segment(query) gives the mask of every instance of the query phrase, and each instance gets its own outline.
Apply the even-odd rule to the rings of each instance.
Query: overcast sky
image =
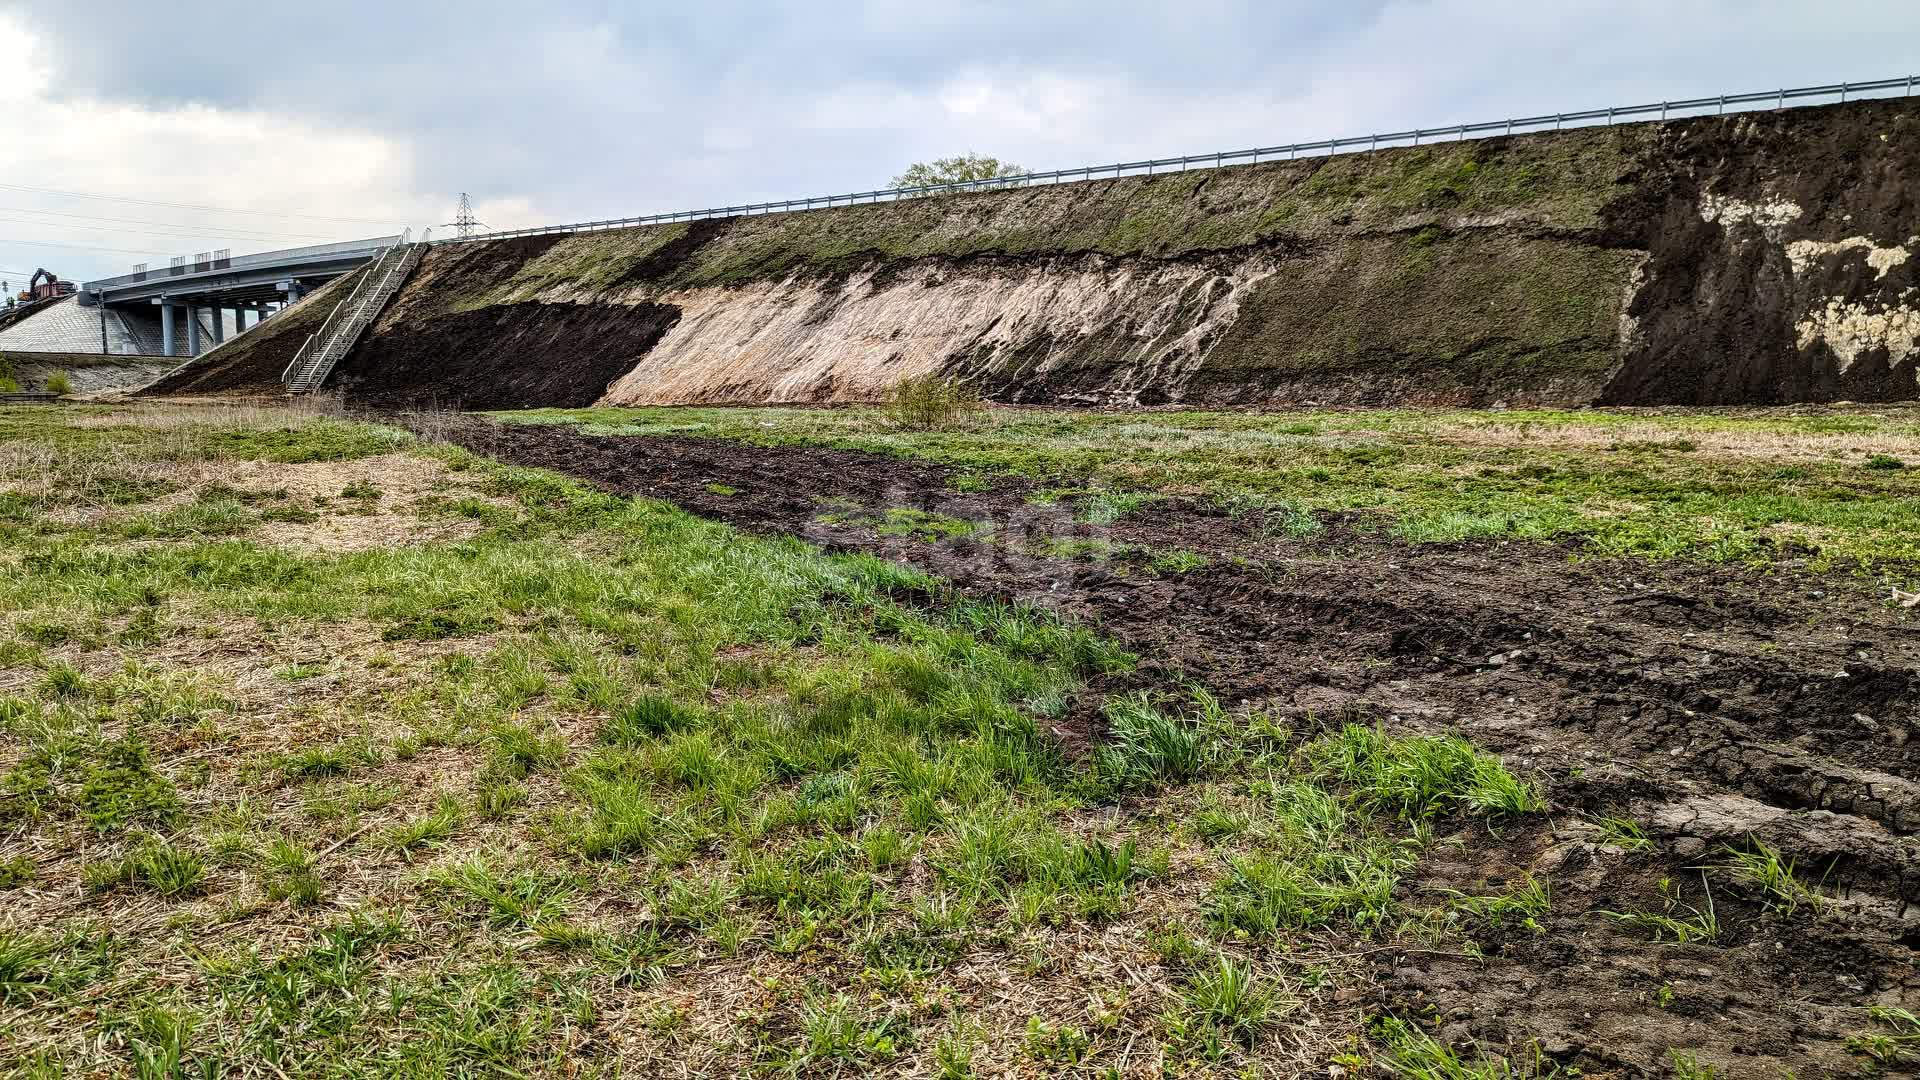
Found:
[[[912,161],[974,149],[1040,169],[1743,90],[1899,76],[1920,68],[1920,4],[1910,0],[1326,0],[845,0],[673,3],[555,0],[269,4],[200,0],[0,0],[0,279],[45,265],[74,280],[125,272],[132,263],[223,247],[241,253],[448,222],[459,191],[472,192],[480,219],[497,228],[879,187]]]

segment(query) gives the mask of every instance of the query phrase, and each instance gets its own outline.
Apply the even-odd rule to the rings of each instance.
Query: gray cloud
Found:
[[[600,0],[338,3],[318,9],[212,0],[164,6],[134,0],[78,6],[0,2],[42,39],[60,98],[271,111],[310,125],[350,127],[394,138],[413,152],[415,201],[471,190],[480,201],[524,199],[531,214],[564,220],[876,186],[912,160],[972,148],[1043,167],[1701,93],[1903,73],[1920,32],[1920,8],[1904,0],[1840,2],[1443,0],[1304,3],[1297,0],[1068,0],[799,3],[620,4]]]

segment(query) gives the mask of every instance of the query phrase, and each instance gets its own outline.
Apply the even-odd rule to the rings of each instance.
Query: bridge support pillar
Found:
[[[218,345],[224,341],[224,331],[223,327],[224,315],[223,310],[217,303],[208,309],[211,319],[211,335],[213,344]]]
[[[162,339],[162,352],[169,357],[175,355],[175,344],[176,340],[175,325],[175,309],[173,304],[162,303],[160,307]]]
[[[202,350],[202,328],[199,321],[197,308],[188,304],[184,309],[187,321],[188,331],[188,356],[198,356]]]
[[[234,324],[234,332],[237,337],[246,330],[246,318],[248,310],[246,307],[236,307],[234,311],[235,315]]]

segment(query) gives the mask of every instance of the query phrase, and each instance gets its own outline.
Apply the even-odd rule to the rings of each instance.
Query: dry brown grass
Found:
[[[1598,425],[1481,421],[1460,422],[1432,421],[1422,426],[1422,432],[1444,443],[1478,447],[1544,449],[1579,452],[1647,448],[1698,458],[1811,464],[1861,461],[1874,454],[1885,454],[1911,462],[1920,462],[1920,434],[1872,433],[1796,433],[1762,429],[1708,430],[1677,430],[1673,426],[1654,422]]]
[[[251,401],[170,399],[164,402],[124,403],[109,412],[75,418],[71,423],[72,427],[89,428],[132,426],[152,430],[192,428],[228,430],[265,430],[300,424],[322,418],[340,419],[349,415],[344,402],[338,395],[327,393],[300,396],[282,401]]]
[[[218,489],[272,497],[317,517],[309,521],[266,521],[240,534],[256,541],[297,551],[342,553],[425,542],[461,540],[475,535],[482,526],[475,518],[420,514],[422,500],[461,501],[505,508],[512,504],[482,490],[477,477],[450,469],[442,460],[403,452],[358,459],[291,464],[211,458],[189,451],[183,434],[179,453],[104,454],[75,461],[44,445],[31,443],[0,444],[0,489],[55,503],[45,519],[60,526],[101,528],[185,506]],[[128,504],[113,496],[131,484],[169,489],[158,498]],[[355,499],[342,494],[355,489],[378,491],[377,497]],[[155,425],[165,432],[180,433],[188,423]]]

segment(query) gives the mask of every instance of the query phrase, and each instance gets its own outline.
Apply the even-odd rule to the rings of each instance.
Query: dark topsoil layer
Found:
[[[1257,514],[1236,517],[1192,501],[1159,502],[1106,528],[1076,522],[1069,507],[1028,505],[1019,483],[976,494],[951,491],[943,468],[827,449],[767,449],[715,440],[583,436],[570,429],[468,421],[452,432],[453,441],[501,460],[571,472],[611,491],[660,498],[749,530],[798,534],[830,549],[867,551],[921,566],[971,595],[1033,602],[1094,625],[1143,657],[1131,681],[1152,687],[1191,677],[1223,697],[1325,723],[1355,705],[1403,730],[1459,730],[1546,786],[1553,810],[1499,831],[1461,825],[1428,854],[1418,887],[1494,891],[1530,872],[1548,882],[1554,900],[1545,933],[1476,930],[1485,960],[1468,959],[1456,947],[1368,949],[1379,980],[1370,1007],[1431,1020],[1439,1037],[1521,1049],[1535,1039],[1555,1061],[1595,1074],[1663,1073],[1672,1047],[1771,1076],[1852,1073],[1862,1060],[1845,1049],[1846,1036],[1873,1028],[1864,1007],[1880,1003],[1920,1009],[1913,948],[1920,945],[1919,748],[1920,648],[1911,614],[1890,607],[1861,582],[1674,563],[1571,561],[1572,548],[1538,544],[1404,545],[1370,530],[1365,520],[1334,520],[1312,541],[1289,540]],[[1715,944],[1660,944],[1600,912],[1662,910],[1661,880],[1676,881],[1686,904],[1702,905],[1698,867],[1753,836],[1779,848],[1829,899],[1782,915],[1730,881],[1715,878],[1712,901],[1725,930]],[[1029,553],[1061,536],[1197,551],[1216,561],[1196,571],[1157,577],[1142,559],[1058,560]],[[947,541],[881,536],[850,505],[877,514],[910,506],[985,523],[980,535]],[[1636,853],[1605,844],[1594,821],[1609,814],[1642,822],[1658,846]],[[1087,702],[1058,733],[1071,749],[1098,737],[1097,711]]]
[[[1604,231],[1612,241],[1649,252],[1628,315],[1635,321],[1637,341],[1597,403],[1688,405],[1850,400],[1913,401],[1920,357],[1894,362],[1879,348],[1843,373],[1825,346],[1800,347],[1796,319],[1835,298],[1862,304],[1874,312],[1898,310],[1920,278],[1920,267],[1910,262],[1882,271],[1846,251],[1829,253],[1797,273],[1759,225],[1709,222],[1700,211],[1709,192],[1762,202],[1783,199],[1800,209],[1785,239],[1867,236],[1898,244],[1913,234],[1919,215],[1920,121],[1905,100],[1740,115],[1727,121],[1661,125],[1630,194],[1609,207]]]
[[[443,407],[478,410],[539,406],[584,407],[592,404],[678,321],[681,312],[676,306],[644,303],[623,306],[522,303],[486,307],[471,311],[425,315],[392,324],[386,331],[367,340],[336,370],[336,387],[356,403],[385,408]]]

